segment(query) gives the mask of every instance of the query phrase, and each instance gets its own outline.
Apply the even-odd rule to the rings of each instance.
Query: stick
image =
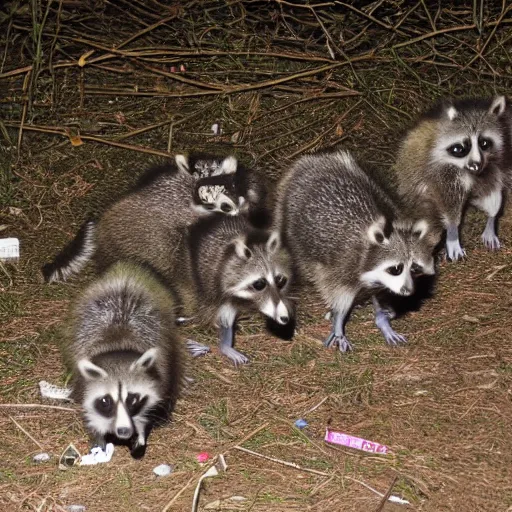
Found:
[[[327,473],[307,468],[303,468],[297,464],[279,459],[264,455],[242,447],[237,445],[232,448],[252,455],[261,458],[268,460],[272,462],[287,466],[297,470],[314,474],[321,476],[332,476],[328,473]]]
[[[172,155],[166,152],[158,150],[147,148],[140,146],[127,144],[89,135],[80,135],[81,140],[87,140],[113,146],[149,154],[170,158]],[[49,127],[44,127],[32,125],[24,125],[24,130],[48,133],[69,137],[65,131],[59,128]],[[19,127],[18,123],[7,122],[5,126]]]
[[[162,510],[162,512],[167,512],[173,504],[179,497],[189,486],[195,478],[196,477],[192,476],[182,489],[172,498]]]
[[[0,404],[0,408],[35,408],[52,409],[57,410],[74,412],[78,412],[78,409],[68,408],[69,407],[56,406],[41,404],[14,404]]]
[[[237,445],[231,447],[224,451],[224,454],[231,450],[231,449],[239,447],[241,445],[250,439],[255,435],[268,426],[270,424],[267,422],[257,428],[244,437],[241,441],[239,441]]]
[[[30,439],[31,440],[42,450],[44,450],[43,446],[28,432],[11,416],[9,416],[10,420]]]
[[[395,476],[395,477],[387,492],[386,493],[382,498],[382,499],[375,512],[381,512],[383,509],[390,496],[394,486],[395,485],[397,480],[398,480],[398,476]]]

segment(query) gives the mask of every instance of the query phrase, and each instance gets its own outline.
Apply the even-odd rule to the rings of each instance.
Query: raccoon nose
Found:
[[[400,290],[400,294],[406,296],[411,295],[413,291],[413,289],[409,287],[405,286],[402,286]]]
[[[284,324],[288,323],[289,319],[289,317],[287,316],[280,316],[279,319],[282,324]]]
[[[475,161],[468,163],[468,170],[470,170],[472,172],[478,172],[481,170],[482,164],[481,162],[473,162]]]
[[[119,438],[125,439],[131,437],[132,433],[130,428],[126,427],[120,427],[116,429],[116,433]]]

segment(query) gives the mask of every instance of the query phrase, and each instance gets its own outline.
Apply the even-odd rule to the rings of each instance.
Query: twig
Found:
[[[382,499],[380,503],[376,509],[375,512],[380,512],[382,511],[390,496],[392,492],[393,488],[396,483],[398,479],[398,475],[396,475],[388,489],[386,493],[382,498]]]
[[[174,503],[181,495],[190,485],[195,478],[196,477],[192,476],[182,489],[172,498],[162,510],[162,512],[167,512]]]
[[[9,416],[10,419],[23,433],[39,447],[39,449],[44,450],[43,446],[27,431],[11,416]]]
[[[262,430],[266,428],[269,424],[268,421],[252,431],[241,440],[237,443],[237,445],[231,447],[224,451],[224,453],[226,453],[232,449],[237,447],[245,443],[246,442]]]
[[[11,403],[9,404],[0,404],[0,409],[5,408],[28,408],[26,409],[35,408],[52,409],[57,410],[75,412],[79,412],[79,409],[69,408],[68,407],[56,406],[41,404],[15,404]]]
[[[268,460],[275,463],[290,467],[297,470],[314,474],[321,476],[331,476],[330,474],[312,469],[302,467],[297,464],[279,459],[275,458],[252,451],[237,445],[232,448],[252,455],[261,458]]]
[[[30,99],[28,98],[24,100],[21,119],[19,126],[18,139],[17,144],[17,148],[18,160],[21,155],[21,147],[23,135],[23,129]],[[26,74],[23,84],[23,94],[26,94],[29,86],[31,71]]]
[[[96,142],[112,146],[158,156],[168,157],[173,156],[168,153],[163,151],[123,143],[98,137],[80,134],[80,139]],[[69,137],[67,133],[63,129],[50,127],[45,127],[30,125],[25,125],[24,130],[34,131],[38,132],[47,133]],[[18,123],[7,122],[5,126],[19,127]]]

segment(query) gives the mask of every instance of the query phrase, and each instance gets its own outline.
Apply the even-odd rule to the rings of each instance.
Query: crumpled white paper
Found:
[[[101,447],[93,447],[90,453],[82,456],[79,465],[95,465],[101,463],[109,462],[111,459],[114,452],[114,446],[112,443],[108,443],[104,451]]]

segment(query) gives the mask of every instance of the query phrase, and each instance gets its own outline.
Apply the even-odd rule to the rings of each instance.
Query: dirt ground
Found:
[[[111,462],[102,465],[58,470],[58,457],[70,442],[86,454],[89,442],[77,405],[40,399],[38,384],[41,379],[60,386],[67,381],[58,348],[71,299],[93,278],[91,271],[66,284],[44,285],[39,269],[71,238],[87,215],[99,213],[162,154],[190,148],[238,153],[270,179],[276,179],[293,158],[306,151],[341,144],[388,172],[400,135],[423,104],[439,94],[488,93],[511,86],[509,77],[500,75],[480,88],[484,76],[472,70],[449,81],[422,82],[407,66],[384,69],[376,79],[371,67],[333,71],[322,68],[332,62],[325,47],[307,47],[307,66],[319,66],[320,72],[253,91],[185,98],[183,88],[208,80],[219,84],[248,82],[250,73],[262,81],[302,72],[293,56],[284,68],[268,62],[239,65],[234,55],[208,57],[200,66],[183,56],[188,83],[133,73],[129,54],[123,64],[64,67],[41,73],[32,91],[35,103],[27,110],[27,89],[12,43],[1,49],[4,56],[0,78],[7,100],[0,104],[6,122],[0,122],[0,237],[17,236],[21,245],[20,262],[0,264],[0,510],[64,511],[70,505],[84,505],[87,511],[190,511],[196,483],[220,453],[226,458],[227,471],[203,482],[199,510],[248,511],[512,511],[512,211],[510,205],[500,223],[501,251],[489,254],[478,240],[486,219],[470,210],[462,234],[468,258],[455,264],[440,259],[435,295],[419,309],[393,322],[396,330],[409,338],[407,346],[388,348],[373,323],[371,307],[355,309],[346,330],[356,350],[346,356],[321,346],[330,329],[320,300],[309,289],[299,307],[299,331],[290,343],[267,336],[258,317],[241,319],[236,346],[251,357],[251,364],[237,369],[218,353],[215,332],[191,326],[182,329],[183,339],[192,338],[213,346],[212,353],[189,363],[190,385],[179,402],[172,423],[153,432],[145,458],[135,462],[124,447],[117,447]],[[76,59],[104,36],[91,15],[76,29],[57,28],[67,44],[52,46],[57,59]],[[389,446],[388,455],[375,455],[323,442],[327,427]],[[162,463],[173,465],[171,476],[155,477],[152,469]],[[15,18],[9,27],[12,41],[25,29]],[[119,40],[130,37],[125,20],[119,19]],[[48,462],[36,464],[32,457],[44,451],[52,455]],[[214,137],[209,126],[215,121],[222,123],[223,135]],[[410,503],[394,504],[382,498],[388,492]],[[228,79],[223,76],[224,57],[234,64]],[[111,47],[105,42],[95,48],[94,58]],[[212,456],[205,465],[197,462],[200,451]],[[309,423],[303,431],[293,426],[300,417]],[[214,48],[232,48],[225,42],[213,41]],[[157,96],[166,86],[176,96]],[[62,20],[73,7],[64,2]],[[57,14],[55,2],[48,19]],[[151,85],[152,95],[140,92]]]

